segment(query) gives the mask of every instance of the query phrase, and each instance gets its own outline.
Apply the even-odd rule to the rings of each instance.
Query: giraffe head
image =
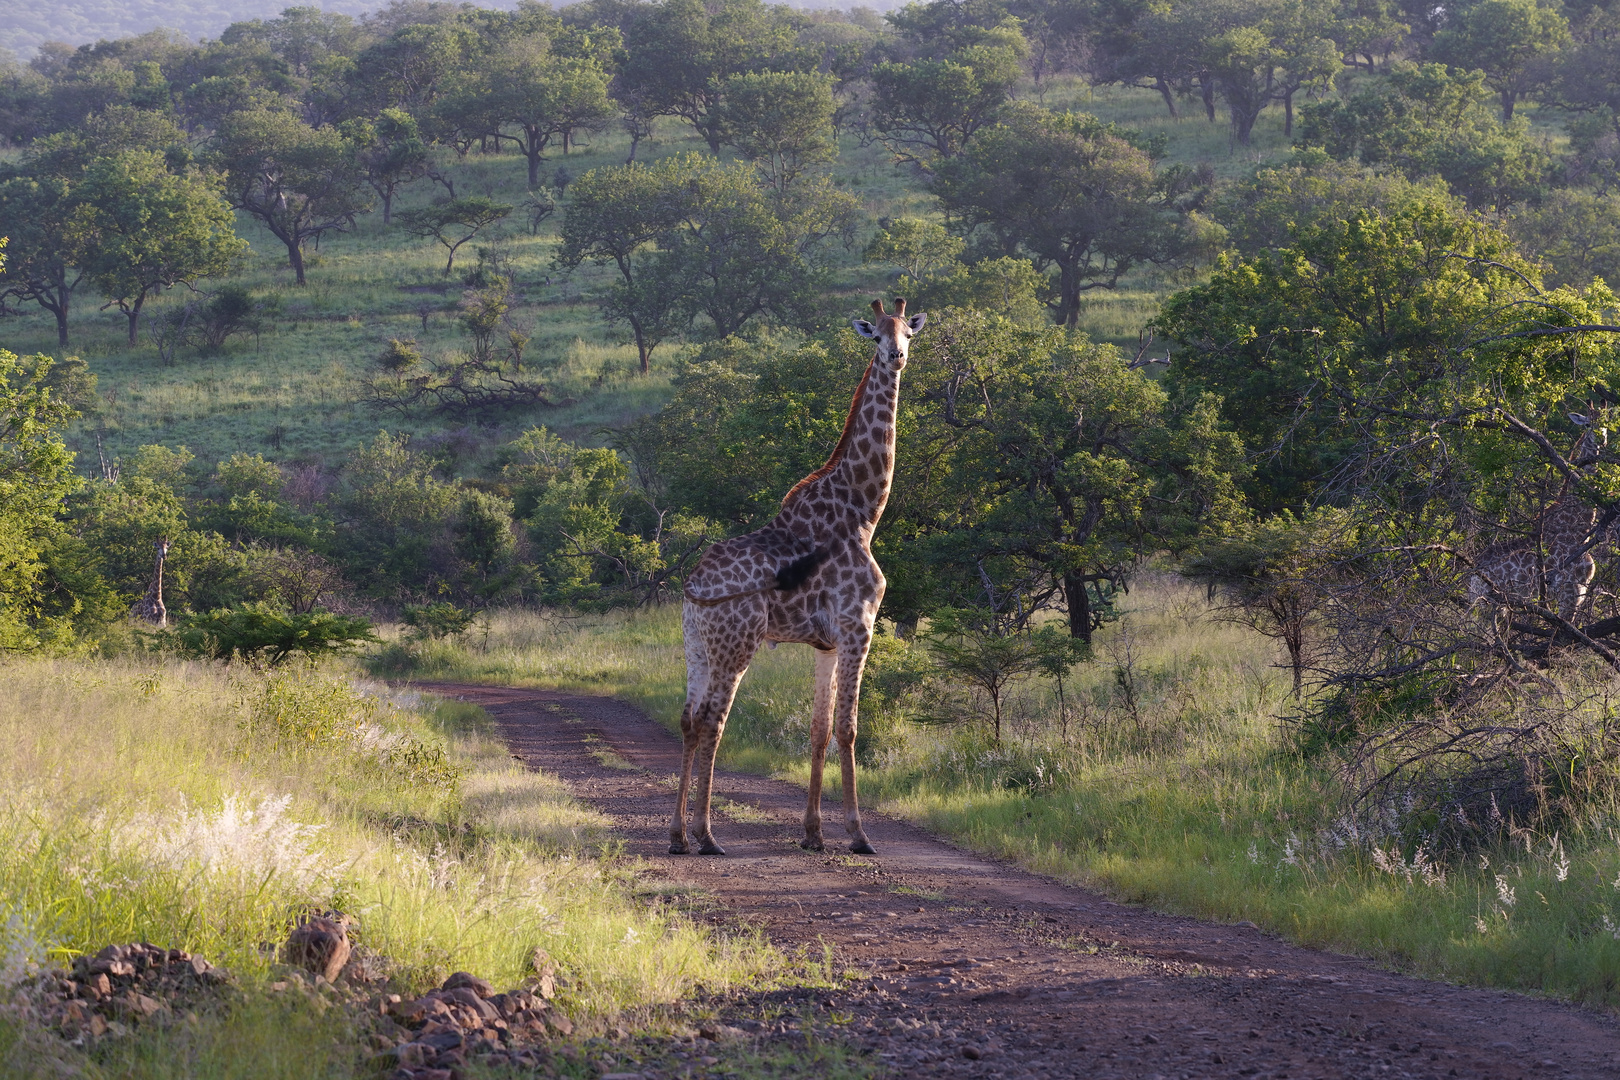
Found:
[[[170,540],[166,537],[160,537],[155,544],[159,560],[165,558],[169,552],[170,548]]]
[[[1590,411],[1586,414],[1569,412],[1568,417],[1582,432],[1571,455],[1571,464],[1581,468],[1595,464],[1607,444],[1607,426],[1600,426],[1598,422],[1601,418],[1594,412]]]
[[[881,300],[874,300],[871,305],[876,317],[875,323],[862,319],[853,320],[852,326],[860,336],[877,342],[877,359],[891,363],[896,372],[906,365],[910,337],[925,326],[927,315],[922,313],[907,317],[905,313],[906,303],[905,298],[895,298],[893,315],[885,314]]]

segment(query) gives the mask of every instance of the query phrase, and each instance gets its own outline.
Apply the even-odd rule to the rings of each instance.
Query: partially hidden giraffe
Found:
[[[1595,534],[1600,511],[1582,499],[1567,477],[1556,500],[1543,509],[1533,534],[1487,547],[1478,557],[1468,583],[1471,606],[1489,598],[1501,602],[1539,603],[1544,597],[1563,620],[1573,620],[1580,611],[1598,566],[1592,549],[1604,538]],[[1571,412],[1570,419],[1583,429],[1569,460],[1573,466],[1585,473],[1596,463],[1607,442],[1607,429],[1595,425],[1589,417]]]
[[[904,298],[898,298],[890,315],[874,300],[875,321],[853,320],[858,335],[876,342],[875,354],[856,390],[840,440],[825,464],[795,485],[783,499],[780,513],[762,529],[710,546],[684,585],[683,626],[688,692],[681,722],[685,750],[669,844],[671,854],[688,854],[687,821],[688,795],[696,768],[695,834],[700,854],[724,854],[711,830],[711,793],[715,758],[737,687],[762,642],[807,643],[815,649],[815,681],[810,733],[811,777],[801,847],[823,850],[820,804],[823,769],[831,735],[837,735],[845,821],[853,853],[875,853],[861,826],[857,800],[854,749],[860,683],[886,581],[870,551],[870,542],[889,495],[894,470],[899,382],[911,339],[926,323],[926,314],[906,315]]]
[[[133,605],[131,613],[133,617],[149,622],[160,628],[167,627],[167,614],[163,599],[163,574],[166,557],[170,549],[170,541],[165,537],[155,541],[156,558],[153,579],[145,595]]]

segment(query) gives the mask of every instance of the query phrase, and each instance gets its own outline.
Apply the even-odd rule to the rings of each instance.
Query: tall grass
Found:
[[[1484,985],[1544,991],[1609,1006],[1620,1004],[1620,807],[1596,806],[1559,837],[1522,832],[1501,848],[1447,857],[1401,845],[1399,823],[1351,813],[1333,760],[1306,760],[1293,750],[1285,718],[1297,710],[1271,641],[1215,617],[1200,592],[1169,578],[1146,578],[1125,599],[1122,618],[1099,633],[1095,656],[1068,681],[1061,710],[1051,683],[1031,680],[1012,694],[1006,740],[997,745],[983,722],[948,728],[918,727],[868,703],[861,724],[872,731],[860,780],[866,800],[971,845],[1051,875],[1166,910],[1229,921],[1250,920],[1302,943],[1365,955],[1411,971]],[[487,635],[382,657],[398,672],[614,694],[636,702],[668,725],[679,715],[683,675],[675,610],[570,618],[512,612],[492,617]],[[742,686],[721,752],[723,763],[804,782],[811,669],[808,648],[762,650]]]
[[[504,987],[528,978],[535,949],[543,949],[563,975],[562,1006],[584,1022],[675,1001],[698,984],[713,988],[758,981],[782,970],[781,958],[756,936],[717,936],[666,907],[648,907],[634,896],[636,867],[610,856],[602,818],[573,800],[557,779],[518,768],[477,709],[305,674],[236,678],[196,664],[13,662],[0,685],[0,939],[0,976],[7,982],[110,943],[144,940],[194,951],[231,970],[249,991],[250,1007],[216,1019],[207,1033],[181,1029],[171,1034],[204,1058],[231,1059],[206,1075],[320,1075],[318,1060],[302,1073],[303,1043],[340,1019],[287,1021],[261,991],[273,972],[274,949],[300,911],[336,908],[357,918],[356,940],[401,990],[424,987],[455,970],[471,970]],[[22,1069],[38,1047],[16,1028],[0,1034],[0,1076]],[[364,1049],[335,1036],[320,1044],[336,1067]],[[204,1075],[153,1060],[126,1075]],[[254,1072],[247,1064],[260,1052],[289,1066]]]

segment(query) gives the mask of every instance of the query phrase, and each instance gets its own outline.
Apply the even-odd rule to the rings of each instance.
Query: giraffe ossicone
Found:
[[[695,837],[701,854],[725,854],[711,833],[711,795],[715,757],[737,688],[761,643],[805,643],[817,650],[810,737],[811,778],[801,847],[823,850],[820,805],[823,772],[830,741],[837,737],[845,821],[853,853],[874,854],[859,820],[854,752],[860,682],[886,583],[869,547],[887,500],[893,477],[900,373],[906,364],[910,338],[925,326],[926,314],[906,315],[904,298],[896,298],[892,314],[873,300],[874,320],[854,319],[855,332],[876,343],[875,353],[856,389],[841,438],[825,464],[795,485],[783,499],[780,514],[760,530],[710,546],[685,583],[682,615],[688,691],[682,716],[683,760],[670,839],[671,854],[688,854],[688,803],[695,777]]]

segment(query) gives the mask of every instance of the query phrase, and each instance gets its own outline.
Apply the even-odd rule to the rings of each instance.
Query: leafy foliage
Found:
[[[223,661],[239,660],[251,666],[275,668],[296,655],[312,663],[323,657],[378,641],[368,619],[317,611],[297,615],[279,611],[264,604],[243,604],[236,607],[180,617],[173,635],[180,648],[188,654]]]

